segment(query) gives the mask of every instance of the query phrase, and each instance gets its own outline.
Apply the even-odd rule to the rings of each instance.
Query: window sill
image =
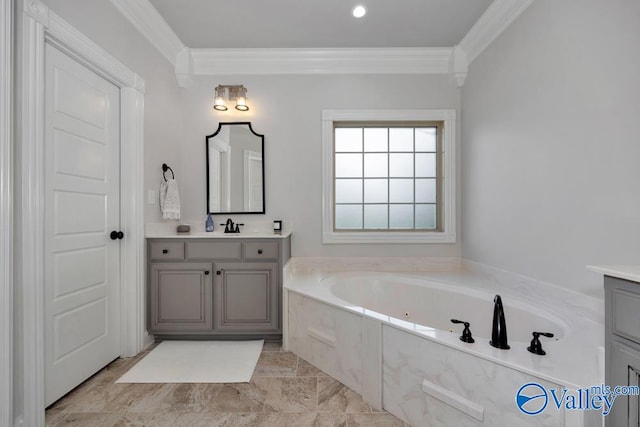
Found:
[[[440,232],[386,232],[327,232],[323,233],[323,244],[342,244],[357,243],[405,244],[421,244],[425,243],[432,244],[439,244],[443,243],[447,244],[456,243],[456,237],[454,233]]]

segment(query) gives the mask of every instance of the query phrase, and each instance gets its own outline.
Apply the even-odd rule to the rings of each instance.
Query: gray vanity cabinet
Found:
[[[148,239],[148,315],[147,324],[149,332],[161,338],[250,338],[281,339],[282,329],[282,268],[290,256],[290,236],[280,238],[220,238]]]
[[[617,278],[605,276],[605,343],[606,347],[605,360],[605,384],[612,386],[621,385],[638,386],[640,377],[640,284]],[[621,395],[616,397],[611,413],[605,418],[605,425],[613,427],[630,426],[638,427],[639,423],[639,397]]]

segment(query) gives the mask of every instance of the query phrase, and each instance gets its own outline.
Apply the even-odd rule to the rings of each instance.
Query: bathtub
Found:
[[[369,315],[397,323],[398,319],[422,327],[427,326],[434,329],[460,335],[462,326],[452,324],[451,319],[467,321],[475,338],[486,341],[491,337],[494,295],[485,290],[481,290],[448,284],[418,277],[400,274],[380,273],[373,275],[369,273],[353,273],[327,276],[321,280],[320,286],[327,286],[333,295],[356,307],[366,308]],[[568,328],[565,322],[549,312],[514,299],[506,297],[503,301],[509,341],[528,342],[532,339],[532,331],[553,333],[556,341],[562,338]]]
[[[602,415],[594,411],[572,411],[550,408],[536,416],[523,415],[515,404],[515,394],[524,383],[535,382],[549,389],[576,389],[602,384],[601,337],[592,337],[585,328],[597,335],[603,328],[596,323],[589,328],[589,320],[563,312],[561,308],[536,305],[474,276],[461,272],[431,274],[427,272],[416,273],[306,270],[298,268],[285,272],[284,291],[284,346],[353,389],[375,408],[387,410],[412,426],[542,426],[580,426],[601,425]],[[505,310],[510,350],[499,350],[489,345],[493,311],[493,299],[497,289],[501,294]],[[527,351],[533,331],[554,333],[553,339],[541,338],[547,356],[534,355]],[[470,322],[475,343],[465,343],[459,339],[463,326],[450,323],[451,318]]]

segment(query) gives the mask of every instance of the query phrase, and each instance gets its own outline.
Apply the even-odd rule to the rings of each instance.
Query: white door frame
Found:
[[[20,228],[22,248],[20,255],[22,262],[20,268],[23,293],[23,311],[24,367],[24,416],[22,423],[28,426],[44,426],[44,263],[44,80],[44,63],[45,41],[64,52],[120,88],[121,132],[121,228],[126,237],[121,244],[121,356],[132,356],[142,350],[144,337],[144,237],[143,202],[143,136],[144,80],[54,13],[38,0],[23,0],[22,61],[21,113],[20,172],[22,203],[21,208],[23,220]]]
[[[0,425],[9,426],[13,424],[13,404],[12,400],[13,390],[13,256],[13,144],[12,138],[13,120],[13,90],[13,70],[12,53],[13,39],[12,34],[13,0],[0,0],[0,65],[0,379]]]

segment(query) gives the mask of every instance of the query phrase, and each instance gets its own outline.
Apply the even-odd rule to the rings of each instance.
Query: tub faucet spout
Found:
[[[500,295],[496,295],[494,299],[494,308],[492,328],[492,337],[490,343],[491,346],[501,349],[509,349],[510,347],[508,344],[506,323],[502,301]]]

